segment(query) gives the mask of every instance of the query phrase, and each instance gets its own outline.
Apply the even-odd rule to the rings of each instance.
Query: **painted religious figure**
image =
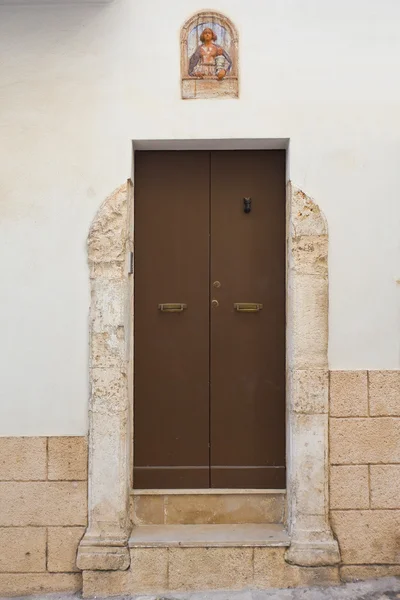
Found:
[[[211,28],[205,28],[200,35],[200,40],[202,43],[191,56],[189,64],[189,75],[195,77],[203,78],[216,76],[218,80],[223,79],[231,69],[232,65],[232,61],[227,52],[220,46],[216,44],[217,36]]]
[[[211,11],[203,11],[190,18],[183,27],[181,33],[181,60],[182,82],[182,98],[215,98],[238,97],[238,36],[235,28],[231,21],[222,14]]]

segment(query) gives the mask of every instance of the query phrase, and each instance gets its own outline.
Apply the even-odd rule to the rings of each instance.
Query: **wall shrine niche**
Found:
[[[230,20],[222,14],[212,11],[200,11],[186,21],[181,31],[181,90],[183,99],[226,98],[238,98],[238,36],[236,28]]]

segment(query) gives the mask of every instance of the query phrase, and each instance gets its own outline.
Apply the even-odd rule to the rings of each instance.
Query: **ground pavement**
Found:
[[[119,596],[113,596],[111,600],[395,600],[400,599],[400,578],[390,577],[356,583],[349,583],[336,586],[273,590],[252,590],[240,592],[220,592],[182,593],[157,595]],[[81,599],[81,594],[51,594],[49,595],[41,595],[18,597],[11,600],[77,600]],[[0,600],[9,600],[11,599],[0,596]],[[97,596],[95,600],[107,600]]]

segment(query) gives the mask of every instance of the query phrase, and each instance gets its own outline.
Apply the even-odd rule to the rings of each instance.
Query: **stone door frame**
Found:
[[[77,566],[83,570],[126,570],[130,565],[128,542],[131,526],[129,515],[129,499],[132,486],[133,422],[133,271],[130,258],[133,251],[133,183],[130,179],[104,201],[92,223],[88,238],[88,258],[91,284],[89,377],[90,383],[89,418],[89,524],[78,550]],[[339,562],[339,548],[329,525],[328,447],[328,403],[329,381],[327,352],[328,341],[328,233],[326,221],[317,204],[290,181],[287,185],[287,400],[287,480],[288,526],[291,543],[286,555],[288,563],[303,566],[333,565]]]

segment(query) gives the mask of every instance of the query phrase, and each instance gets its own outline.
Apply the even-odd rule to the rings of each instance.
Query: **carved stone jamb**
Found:
[[[328,458],[328,399],[329,383],[328,360],[328,233],[326,221],[318,206],[300,190],[288,183],[288,230],[287,234],[288,252],[287,291],[287,414],[288,512],[289,531],[291,544],[286,554],[287,563],[303,566],[336,565],[340,559],[338,543],[333,536],[329,523]]]
[[[131,311],[126,309],[131,296],[131,279],[127,274],[126,255],[132,244],[128,219],[128,206],[131,186],[129,182],[119,188],[103,202],[91,226],[88,239],[88,256],[91,286],[90,327],[90,354],[89,369],[90,389],[89,412],[89,457],[88,528],[78,548],[77,565],[81,570],[125,570],[131,565],[127,543],[130,531],[129,512],[131,421],[130,383]]]

